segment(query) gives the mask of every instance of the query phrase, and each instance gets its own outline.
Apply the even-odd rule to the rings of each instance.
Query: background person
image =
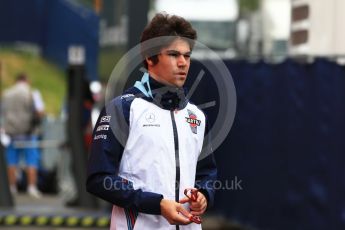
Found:
[[[21,153],[24,153],[26,162],[26,169],[28,186],[27,189],[28,194],[36,198],[40,198],[41,194],[37,187],[37,169],[39,165],[40,156],[36,141],[37,141],[38,127],[44,111],[44,105],[41,96],[37,90],[33,91],[31,88],[26,74],[22,73],[17,76],[15,85],[6,90],[5,91],[3,97],[3,110],[4,128],[6,133],[10,138],[10,142],[6,149],[6,153],[8,168],[8,174],[11,193],[15,194],[17,193],[16,180],[17,169]],[[19,142],[23,143],[23,146],[16,146],[15,143],[19,141]]]

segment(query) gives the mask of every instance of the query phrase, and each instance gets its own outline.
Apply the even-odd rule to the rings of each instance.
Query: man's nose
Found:
[[[187,62],[187,61],[184,55],[179,55],[178,60],[177,62],[178,66],[186,66]]]

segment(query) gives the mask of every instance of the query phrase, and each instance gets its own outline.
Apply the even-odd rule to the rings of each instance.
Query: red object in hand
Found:
[[[189,201],[195,201],[193,202],[197,201],[198,193],[198,189],[192,188],[190,189],[185,189],[184,192],[185,196],[191,200]],[[200,224],[202,223],[202,220],[200,216],[193,215],[188,219],[191,221],[195,223]]]
[[[188,189],[185,189],[184,192],[185,196],[191,200],[192,201],[197,201],[198,193],[198,189],[192,188]]]
[[[193,215],[188,219],[191,221],[197,224],[201,224],[202,222],[201,217],[199,216]]]

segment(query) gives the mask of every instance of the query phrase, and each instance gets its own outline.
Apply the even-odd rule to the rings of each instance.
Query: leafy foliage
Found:
[[[240,11],[241,10],[243,12],[249,12],[247,11],[251,12],[254,11],[258,9],[260,4],[260,0],[239,0]]]
[[[1,76],[0,80],[1,82],[0,86],[2,91],[13,84],[18,73],[25,72],[28,76],[33,88],[39,89],[45,102],[46,112],[51,115],[58,115],[61,110],[62,104],[65,98],[66,88],[65,72],[38,55],[26,52],[9,49],[0,49]]]

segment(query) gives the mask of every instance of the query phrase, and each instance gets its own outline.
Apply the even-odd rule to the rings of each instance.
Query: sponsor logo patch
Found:
[[[100,122],[101,123],[107,123],[105,122],[109,123],[111,118],[111,116],[102,116]]]
[[[109,130],[109,125],[101,125],[97,127],[96,132],[104,130]]]
[[[201,122],[201,120],[198,120],[196,115],[190,110],[187,110],[188,112],[189,117],[184,117],[186,118],[186,122],[189,123],[191,130],[194,134],[197,134],[197,127],[200,126]]]
[[[155,121],[155,115],[153,113],[149,113],[148,115],[147,113],[145,117],[147,122],[152,123]]]
[[[102,134],[100,135],[96,135],[94,138],[94,140],[103,139],[105,139],[103,140],[107,139],[107,135]]]
[[[143,127],[160,127],[160,124],[143,124]]]
[[[160,127],[160,124],[154,124],[154,123],[156,120],[156,118],[154,114],[152,113],[147,113],[145,116],[146,121],[148,122],[147,124],[143,124],[143,127]]]
[[[129,98],[134,97],[134,94],[124,94],[126,95],[122,95],[121,98],[121,99],[125,99]]]

